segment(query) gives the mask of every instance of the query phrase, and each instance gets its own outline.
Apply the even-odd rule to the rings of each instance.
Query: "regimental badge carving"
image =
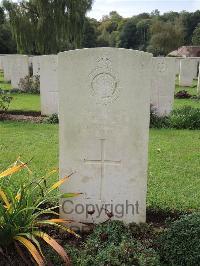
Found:
[[[106,56],[103,56],[97,59],[97,67],[90,73],[89,78],[90,93],[95,99],[97,103],[106,105],[110,103],[111,103],[119,97],[119,82],[116,74],[112,69],[112,64],[110,59]]]
[[[164,60],[160,60],[162,61],[158,62],[157,67],[158,71],[161,72],[165,72],[166,70],[166,64]]]

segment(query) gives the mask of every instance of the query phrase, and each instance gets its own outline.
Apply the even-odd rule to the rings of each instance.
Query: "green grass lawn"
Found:
[[[40,97],[39,95],[31,94],[27,94],[23,93],[21,94],[12,94],[13,98],[13,99],[9,108],[9,110],[15,110],[32,111],[40,111]]]
[[[176,92],[183,90],[187,90],[191,95],[196,95],[197,93],[197,80],[193,80],[193,84],[192,87],[187,87],[179,86],[179,82],[177,78],[176,82],[175,91]]]
[[[4,79],[3,73],[4,72],[0,71],[0,88],[6,90],[10,90],[11,89],[11,85],[10,82],[5,82]]]
[[[148,198],[147,202],[149,207],[157,207],[163,209],[174,209],[181,210],[196,209],[200,207],[200,131],[178,130],[170,130],[165,129],[161,130],[150,130],[150,137],[149,160]],[[30,163],[30,167],[37,176],[41,176],[53,168],[58,166],[58,125],[37,124],[17,122],[0,122],[0,130],[1,134],[0,149],[1,154],[0,165],[0,169],[3,169],[14,161],[20,154],[23,161],[28,161],[33,158]],[[28,177],[24,170],[20,175],[20,179],[18,178],[19,174],[14,177],[13,187],[16,187],[16,183]],[[51,179],[51,183],[59,177],[55,176]]]
[[[192,99],[175,99],[174,104],[174,108],[180,108],[186,106],[191,106],[195,108],[200,108],[200,101],[199,101]],[[177,93],[179,91],[186,90],[189,94],[194,95],[198,94],[197,93],[197,80],[194,80],[193,82],[193,86],[191,87],[183,87],[178,85],[178,79],[176,80],[176,84],[175,93]]]
[[[200,108],[200,102],[199,100],[191,99],[175,99],[174,104],[174,109],[179,109],[185,106],[192,106],[194,108]]]
[[[40,111],[40,97],[39,95],[29,94],[21,93],[23,94],[12,94],[13,99],[9,108],[9,110],[31,111]],[[5,90],[9,90],[12,88],[10,83],[6,83],[4,80],[3,73],[4,72],[0,71],[0,88]]]
[[[18,156],[21,156],[21,160],[26,161],[24,162],[30,161],[29,166],[33,172],[36,177],[42,177],[46,173],[53,169],[58,167],[58,125],[37,124],[22,122],[12,122],[0,122],[0,154],[1,152],[0,161],[0,170],[4,169],[10,164],[14,162]],[[14,189],[19,181],[23,182],[27,178],[29,178],[26,171],[21,171],[20,173],[13,176],[13,187]],[[52,183],[57,177],[50,182]]]

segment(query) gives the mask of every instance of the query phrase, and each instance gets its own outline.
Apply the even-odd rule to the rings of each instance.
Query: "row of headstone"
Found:
[[[33,76],[40,76],[41,103],[41,111],[43,115],[50,115],[54,113],[58,113],[58,108],[57,75],[57,55],[28,57],[27,55],[19,55],[13,54],[15,55],[6,55],[0,56],[0,67],[4,72],[4,80],[11,83],[13,89],[19,89],[19,84],[21,79],[23,79],[30,74],[30,68],[33,68]]]
[[[147,179],[149,127],[150,111],[150,102],[154,105],[160,115],[166,115],[171,111],[174,99],[175,81],[177,70],[177,60],[173,58],[152,58],[151,54],[139,51],[113,48],[94,48],[64,52],[57,55],[32,57],[33,72],[40,75],[42,112],[45,113],[58,112],[58,102],[59,104],[59,115],[60,174],[61,178],[74,172],[73,176],[61,189],[62,193],[80,192],[81,196],[70,199],[61,199],[62,207],[60,211],[61,217],[82,222],[82,225],[76,224],[79,228],[85,223],[96,223],[103,222],[111,217],[116,220],[121,220],[127,223],[134,222],[138,223],[146,221],[146,203]],[[51,109],[54,104],[55,109]]]
[[[24,78],[29,75],[29,65],[30,60],[28,56],[26,55],[18,55],[15,54],[11,55],[7,55],[1,56],[2,68],[4,72],[4,80],[7,82],[11,82],[12,86],[14,89],[19,88],[19,84],[20,80]]]
[[[150,107],[151,102],[162,116],[170,113],[173,104],[177,69],[177,58],[152,58],[151,54],[138,51],[112,48],[94,48],[65,52],[58,54],[59,119],[60,143],[60,176],[64,177],[74,172],[73,176],[61,189],[61,194],[68,193],[74,191],[82,193],[79,197],[70,199],[61,199],[61,206],[60,213],[62,218],[73,220],[73,228],[80,229],[87,224],[104,222],[110,218],[128,223],[134,222],[139,223],[146,221],[146,205],[148,150]],[[181,71],[188,60],[181,59]],[[193,61],[188,62],[192,62],[188,71],[194,74]]]
[[[152,107],[156,113],[160,116],[169,115],[173,108],[175,88],[176,78],[177,73],[179,73],[179,82],[181,86],[192,86],[193,80],[195,78],[197,78],[198,72],[198,67],[200,60],[200,58],[179,58],[161,57],[157,57],[152,59],[152,72],[151,93],[150,97]],[[52,73],[52,61],[51,56],[40,56],[37,60],[46,61],[45,69],[41,73],[41,100],[42,104],[41,108],[44,115],[49,115],[53,113],[58,111],[58,87],[56,84],[57,77],[56,74],[56,67],[54,62],[54,70]],[[48,60],[49,57],[49,68],[47,62]],[[44,64],[41,63],[41,70]],[[46,77],[42,76],[46,74]],[[48,84],[54,84],[51,86]]]
[[[146,204],[147,178],[150,102],[154,104],[162,115],[169,113],[172,107],[177,69],[177,58],[152,58],[151,54],[132,50],[108,48],[101,48],[97,49],[86,49],[60,53],[58,57],[59,116],[60,122],[59,126],[60,136],[60,178],[74,173],[72,178],[61,187],[61,194],[70,193],[74,191],[82,193],[79,197],[68,199],[61,199],[60,218],[73,219],[72,229],[82,229],[85,225],[93,223],[101,223],[111,218],[115,220],[121,220],[127,223],[135,222],[140,223],[146,221]],[[190,68],[188,72],[195,74],[193,66],[193,61],[181,59],[181,74],[186,63]]]
[[[50,115],[54,113],[58,113],[58,107],[59,103],[58,98],[57,71],[57,55],[36,56],[30,57],[23,55],[7,55],[0,57],[1,59],[4,71],[4,77],[6,81],[11,81],[13,88],[18,88],[19,80],[29,74],[30,65],[32,65],[33,75],[40,75],[41,106],[41,111],[43,115]],[[162,57],[152,58],[152,63],[151,102],[153,108],[159,116],[169,115],[173,107],[176,74],[179,74],[179,82],[181,86],[191,86],[194,78],[197,77],[197,67],[200,60],[199,58],[178,58]]]
[[[176,70],[176,60],[173,58],[166,58],[153,58],[152,66],[152,77],[150,99],[151,97],[151,103],[154,110],[159,116],[169,115],[173,107],[175,86]],[[39,56],[33,58],[33,73],[36,74],[36,73],[40,74],[40,82],[41,104],[41,111],[43,115],[50,115],[54,113],[58,113],[58,107],[59,103],[58,98],[58,90],[59,86],[57,84],[57,55],[49,55],[47,56]]]
[[[113,219],[122,220],[127,223],[134,222],[145,222],[146,218],[147,167],[148,163],[148,148],[150,107],[150,96],[152,76],[152,54],[132,50],[108,48],[95,48],[72,51],[61,53],[57,56],[43,56],[39,58],[39,70],[41,81],[41,98],[45,97],[55,99],[59,87],[60,148],[60,173],[61,177],[74,173],[73,178],[61,188],[63,193],[80,192],[82,196],[68,200],[62,200],[61,217],[83,222],[102,222],[113,216]],[[45,104],[51,104],[51,100],[46,100]],[[16,60],[17,64],[22,61]]]

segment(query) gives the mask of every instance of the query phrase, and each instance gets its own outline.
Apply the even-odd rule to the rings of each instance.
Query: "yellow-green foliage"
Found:
[[[23,253],[19,246],[22,245],[28,250],[38,265],[45,265],[45,260],[40,245],[40,239],[42,239],[56,251],[62,258],[66,265],[70,265],[70,260],[67,254],[61,246],[52,238],[49,235],[42,231],[41,227],[46,225],[60,228],[67,232],[78,236],[65,225],[69,223],[69,221],[63,219],[59,219],[59,214],[55,211],[58,206],[51,207],[47,207],[50,200],[56,197],[52,196],[52,192],[62,185],[65,181],[69,179],[68,175],[48,188],[47,184],[48,178],[58,170],[54,170],[45,176],[37,180],[33,178],[33,174],[29,169],[26,163],[22,162],[18,159],[11,167],[1,173],[0,174],[0,248],[2,251],[9,250],[10,245],[15,246],[20,255]],[[23,169],[27,169],[30,176],[30,182],[20,184],[15,192],[9,188],[12,181],[12,175],[23,170]],[[79,195],[71,192],[70,195],[65,194],[60,196],[67,197],[71,197]],[[52,216],[56,218],[48,218],[44,219],[44,213],[46,217]]]

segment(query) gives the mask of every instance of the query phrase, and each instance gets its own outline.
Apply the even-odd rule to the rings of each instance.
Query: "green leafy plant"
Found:
[[[47,118],[45,122],[51,124],[58,124],[59,122],[58,114],[55,113],[53,114]]]
[[[191,265],[199,265],[200,259],[200,213],[195,213],[193,214],[184,216],[180,219],[172,223],[171,224],[168,229],[167,229],[159,236],[158,240],[158,244],[162,261],[168,265],[180,266]]]
[[[66,249],[67,249],[73,261],[73,264],[78,266],[79,265],[85,266],[94,265],[98,266],[115,265],[125,265],[130,266],[134,265],[143,266],[147,265],[152,266],[160,265],[159,262],[159,257],[153,248],[144,246],[142,242],[137,239],[133,237],[131,230],[121,222],[117,221],[110,221],[103,224],[96,226],[93,232],[79,248],[66,245]]]
[[[0,111],[2,111],[6,112],[8,109],[12,100],[13,100],[13,97],[9,95],[0,93]]]
[[[59,214],[55,211],[59,206],[47,207],[50,200],[57,198],[53,193],[60,186],[69,179],[68,175],[50,187],[47,186],[47,179],[58,170],[54,170],[45,176],[38,180],[33,178],[31,181],[21,185],[14,193],[12,188],[11,190],[12,178],[12,174],[20,172],[24,167],[28,169],[27,164],[17,160],[15,164],[0,174],[0,252],[6,254],[4,252],[9,250],[9,248],[14,246],[16,250],[23,259],[25,258],[21,245],[28,250],[35,262],[39,265],[45,265],[45,258],[41,248],[40,241],[42,240],[52,247],[62,258],[66,265],[70,265],[70,260],[64,249],[51,237],[43,230],[43,226],[52,226],[63,230],[78,237],[79,237],[76,233],[70,230],[67,226],[71,221],[62,219],[59,219]],[[71,197],[78,196],[78,193],[71,193],[69,194],[61,195],[61,197]]]
[[[191,99],[198,102],[200,101],[200,95],[193,95]]]
[[[36,75],[37,76],[31,76],[27,75],[29,76],[24,77],[26,78],[20,79],[19,86],[20,91],[27,93],[38,94],[40,93],[40,76]]]
[[[193,108],[189,106],[183,108],[174,110],[171,114],[170,117],[170,127],[178,129],[200,129],[200,108]]]
[[[168,128],[169,126],[169,124],[168,117],[164,116],[161,117],[159,116],[158,115],[155,108],[151,105],[150,114],[150,127],[153,128]]]
[[[153,128],[167,128],[186,129],[192,129],[192,130],[196,129],[200,129],[200,108],[193,108],[189,106],[186,106],[186,107],[178,109],[173,110],[171,113],[168,117],[160,117],[153,111],[151,111],[150,122],[150,127]]]

